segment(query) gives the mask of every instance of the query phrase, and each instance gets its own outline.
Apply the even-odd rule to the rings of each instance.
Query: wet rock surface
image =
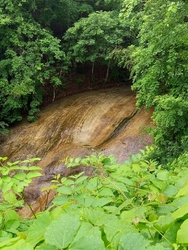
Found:
[[[48,185],[53,176],[59,173],[66,176],[70,174],[66,168],[62,160],[66,157],[82,157],[93,153],[102,151],[105,155],[114,154],[118,162],[122,162],[128,159],[130,154],[139,152],[139,150],[152,143],[152,138],[147,135],[142,133],[142,127],[150,125],[152,110],[147,112],[143,109],[137,110],[135,106],[136,100],[135,95],[128,86],[85,92],[66,97],[53,103],[42,109],[39,120],[34,123],[23,121],[10,129],[10,134],[6,137],[1,137],[0,152],[0,156],[7,156],[10,161],[28,159],[34,157],[38,157],[42,160],[36,164],[43,168],[43,176],[33,182],[33,183],[27,190],[27,198],[31,201],[36,199],[41,195],[40,188]]]

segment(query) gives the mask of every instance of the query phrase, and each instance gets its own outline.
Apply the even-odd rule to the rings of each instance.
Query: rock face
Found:
[[[146,112],[142,109],[137,111],[135,107],[136,98],[134,94],[127,85],[126,87],[113,88],[80,93],[65,98],[61,100],[57,101],[42,109],[40,119],[34,123],[29,123],[25,121],[11,128],[9,135],[1,138],[0,152],[0,156],[7,156],[9,161],[25,159],[33,157],[40,157],[42,160],[37,164],[44,169],[44,176],[38,182],[42,186],[46,184],[54,174],[60,173],[67,175],[67,171],[61,160],[67,156],[74,157],[89,155],[94,152],[102,152],[107,155],[114,154],[119,163],[129,158],[130,154],[139,152],[139,150],[152,142],[152,138],[147,135],[143,135],[141,131],[141,127],[150,125],[150,118],[153,111]],[[37,191],[30,199],[35,199],[38,195]]]

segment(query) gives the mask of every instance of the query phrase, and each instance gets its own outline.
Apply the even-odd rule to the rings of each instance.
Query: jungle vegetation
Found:
[[[76,250],[80,249],[113,250],[184,250],[188,248],[188,152],[188,101],[187,96],[188,86],[188,0],[52,0],[0,0],[0,134],[8,134],[8,127],[26,116],[29,121],[34,122],[40,115],[41,106],[49,89],[52,94],[51,101],[69,84],[74,84],[67,80],[70,76],[81,77],[77,83],[82,86],[84,74],[90,75],[89,81],[94,84],[99,80],[101,86],[114,79],[120,80],[122,76],[127,80],[127,71],[132,82],[132,88],[137,94],[137,107],[154,108],[153,119],[155,127],[147,131],[154,136],[154,145],[136,155],[131,155],[129,160],[119,164],[113,155],[105,156],[101,153],[75,159],[71,158],[64,159],[64,163],[69,169],[82,165],[92,169],[94,175],[86,176],[84,172],[66,178],[60,175],[54,176],[50,186],[43,188],[43,192],[55,191],[55,196],[43,212],[35,213],[25,197],[25,188],[32,182],[33,178],[42,176],[41,169],[36,166],[38,158],[12,162],[5,157],[0,157],[0,250],[58,250],[63,249]],[[19,212],[22,206],[28,206],[34,216],[25,219]],[[99,68],[103,68],[104,72],[101,79],[96,79],[95,71]]]
[[[132,84],[132,89],[136,91],[138,108],[143,105],[147,108],[154,107],[153,121],[156,127],[149,132],[154,136],[154,142],[156,149],[153,154],[156,160],[161,161],[167,159],[172,160],[188,149],[188,102],[187,98],[188,80],[188,2],[184,0],[158,0],[133,0],[56,0],[52,1],[34,0],[0,0],[0,7],[0,128],[1,133],[6,133],[9,125],[19,121],[26,115],[29,121],[33,122],[39,117],[41,105],[44,101],[44,97],[48,87],[52,90],[54,96],[59,91],[63,91],[64,86],[71,83],[66,81],[67,74],[73,74],[81,69],[87,68],[90,73],[91,81],[95,83],[95,67],[105,67],[105,74],[100,83],[104,84],[113,76],[122,77],[122,71],[126,76],[128,71]]]

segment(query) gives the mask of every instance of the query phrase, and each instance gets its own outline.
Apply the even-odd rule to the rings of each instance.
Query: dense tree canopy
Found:
[[[23,115],[27,114],[29,121],[34,121],[38,116],[45,91],[47,85],[55,93],[56,87],[64,85],[64,77],[67,72],[73,72],[78,65],[90,65],[91,78],[94,72],[96,64],[106,66],[106,78],[102,81],[107,82],[110,67],[115,73],[119,66],[128,67],[133,83],[132,89],[137,92],[138,107],[143,105],[147,108],[153,106],[155,109],[153,118],[156,128],[151,131],[155,138],[156,156],[159,160],[164,154],[170,157],[176,157],[179,153],[188,149],[187,139],[188,125],[188,102],[187,98],[188,84],[188,2],[184,0],[158,0],[135,1],[127,0],[56,0],[52,1],[30,0],[0,0],[0,7],[0,89],[0,131],[6,133],[6,126],[22,119]]]
[[[188,114],[187,116],[188,105],[187,99],[188,85],[188,2],[184,1],[161,1],[147,0],[143,6],[142,1],[136,1],[138,10],[142,3],[142,8],[136,15],[133,7],[130,17],[133,29],[138,31],[138,44],[129,46],[130,60],[130,64],[132,68],[133,84],[133,90],[137,91],[138,106],[144,105],[147,107],[155,106],[155,110],[153,118],[157,128],[151,131],[154,135],[156,144],[160,149],[158,152],[159,159],[165,152],[165,156],[174,157],[181,152],[188,149],[187,139],[188,131]]]
[[[13,122],[22,120],[23,111],[28,113],[28,121],[33,121],[37,118],[44,91],[44,85],[48,84],[55,87],[63,84],[63,74],[67,71],[75,57],[75,55],[69,53],[72,42],[66,43],[63,37],[68,28],[72,26],[79,20],[81,25],[86,22],[89,30],[95,29],[95,19],[105,27],[111,26],[111,29],[115,28],[119,34],[113,36],[111,44],[113,43],[118,44],[122,38],[116,37],[121,35],[121,30],[116,27],[118,24],[118,17],[116,12],[115,22],[112,21],[111,12],[115,5],[118,11],[120,4],[116,1],[91,1],[62,0],[50,1],[40,1],[26,0],[20,1],[6,0],[0,2],[0,36],[1,40],[0,59],[0,85],[1,89],[0,98],[0,127],[2,132],[6,132],[5,127]],[[107,44],[101,44],[98,50],[99,42],[92,48],[92,52],[88,50],[88,57],[95,57],[95,61],[99,59],[99,51],[103,51],[103,58],[107,58],[107,54],[110,50]],[[78,37],[79,33],[75,30],[74,39],[79,46]],[[95,11],[103,11],[107,11],[102,15],[95,13]],[[91,33],[88,33],[90,40],[95,39]],[[100,40],[104,40],[102,33]],[[98,20],[100,15],[103,21]],[[93,24],[89,22],[93,18]],[[76,55],[77,61],[81,61]],[[87,36],[87,29],[84,35]],[[70,30],[67,34],[71,34]],[[92,14],[88,17],[91,12]]]

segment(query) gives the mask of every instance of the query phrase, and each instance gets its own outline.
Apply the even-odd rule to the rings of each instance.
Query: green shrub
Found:
[[[184,155],[175,161],[168,170],[164,169],[155,162],[151,160],[147,160],[147,154],[143,152],[143,154],[131,155],[130,160],[122,164],[118,164],[112,155],[107,157],[102,154],[88,156],[84,158],[68,159],[64,160],[68,167],[83,166],[91,168],[93,175],[87,176],[82,173],[65,178],[59,175],[52,181],[52,185],[45,189],[55,189],[57,194],[51,205],[47,210],[36,215],[37,219],[32,219],[26,222],[26,229],[15,233],[12,237],[1,238],[0,247],[7,250],[12,249],[31,249],[48,250],[69,249],[73,250],[80,249],[99,249],[120,250],[126,249],[130,250],[145,249],[151,250],[184,249],[188,246],[187,232],[188,216],[188,194],[187,190],[188,170],[183,164],[184,159],[187,163],[187,155]],[[21,218],[15,218],[20,224]]]

